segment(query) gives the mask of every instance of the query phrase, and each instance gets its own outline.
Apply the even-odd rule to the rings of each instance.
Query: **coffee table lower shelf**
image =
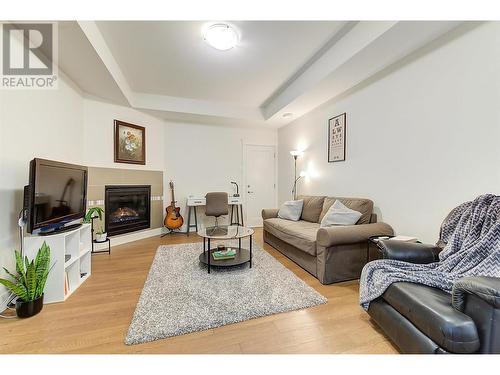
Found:
[[[215,248],[210,250],[210,256],[208,250],[200,254],[199,259],[201,263],[205,264],[209,267],[208,271],[210,274],[210,267],[231,267],[241,265],[245,263],[250,263],[250,269],[251,267],[251,254],[249,250],[245,249],[238,249],[235,258],[232,259],[214,260],[212,254],[214,252],[218,250]]]

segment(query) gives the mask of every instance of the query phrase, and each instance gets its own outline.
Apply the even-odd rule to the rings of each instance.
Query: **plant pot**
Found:
[[[16,313],[19,318],[28,318],[33,316],[37,314],[42,310],[43,306],[43,301],[44,295],[42,294],[39,298],[32,301],[26,302],[19,300],[16,301]]]
[[[96,234],[96,241],[99,242],[105,242],[107,238],[107,234],[106,232],[101,234]]]

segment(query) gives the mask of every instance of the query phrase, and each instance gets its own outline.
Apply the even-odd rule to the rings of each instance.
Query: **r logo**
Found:
[[[26,23],[12,24],[4,23],[3,28],[3,75],[14,75],[18,76],[33,75],[52,75],[53,71],[53,54],[54,50],[53,39],[53,23]]]

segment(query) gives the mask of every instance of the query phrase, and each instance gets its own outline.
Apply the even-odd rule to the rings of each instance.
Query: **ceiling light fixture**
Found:
[[[238,35],[233,28],[226,24],[218,23],[220,24],[214,24],[208,27],[205,32],[203,36],[204,40],[211,46],[219,50],[224,51],[231,49],[237,45],[238,39]]]

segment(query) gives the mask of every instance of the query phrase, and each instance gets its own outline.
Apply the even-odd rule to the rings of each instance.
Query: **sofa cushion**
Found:
[[[302,199],[304,202],[301,219],[310,222],[318,223],[320,222],[319,218],[323,208],[325,196],[310,196],[300,195],[297,199]]]
[[[301,220],[299,221],[292,221],[279,218],[272,218],[264,220],[264,230],[285,242],[311,255],[316,256],[316,238],[317,232],[320,226],[318,223],[313,223]]]
[[[479,349],[480,343],[477,330],[473,320],[468,316],[458,311],[451,306],[451,296],[442,290],[419,284],[404,282],[398,282],[391,285],[382,296],[382,298],[426,335],[443,348],[454,353],[471,353],[475,352]]]
[[[339,200],[336,200],[334,204],[330,208],[326,214],[323,217],[320,224],[321,227],[326,227],[336,225],[352,225],[356,224],[362,215],[360,212],[351,209],[342,204]]]
[[[287,201],[283,203],[278,212],[278,217],[282,219],[292,220],[293,221],[297,221],[300,219],[302,212],[303,204],[303,200],[293,200],[291,201]]]
[[[368,199],[360,198],[354,198],[332,197],[325,197],[323,203],[323,207],[319,217],[319,224],[323,218],[326,214],[330,208],[337,199],[343,204],[347,207],[353,210],[360,212],[362,215],[356,224],[369,224],[371,216],[373,209],[373,201]]]

